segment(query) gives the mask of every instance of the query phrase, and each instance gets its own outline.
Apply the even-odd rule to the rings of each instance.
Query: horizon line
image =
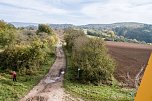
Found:
[[[69,24],[76,26],[89,25],[101,25],[99,24],[104,25],[112,24],[125,23],[134,23],[143,24],[152,25],[151,23],[137,22],[130,21],[126,22],[128,21],[124,22],[123,21],[121,22],[106,23],[94,23],[80,24],[66,23],[45,23],[31,22],[23,22],[17,21],[9,22],[5,21],[5,22],[10,23],[18,23],[31,24],[58,24],[59,25],[66,24],[71,25]]]

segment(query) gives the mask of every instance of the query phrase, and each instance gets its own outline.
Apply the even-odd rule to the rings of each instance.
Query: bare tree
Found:
[[[134,81],[134,85],[136,89],[137,90],[140,84],[141,74],[143,72],[145,65],[143,65],[140,70],[136,75]]]
[[[141,67],[141,68],[138,72],[134,78],[132,78],[130,77],[130,73],[128,72],[127,71],[126,76],[121,76],[127,83],[120,85],[123,86],[132,86],[137,90],[140,84],[140,83],[142,76],[143,70],[144,72],[145,65],[144,65],[142,66]]]

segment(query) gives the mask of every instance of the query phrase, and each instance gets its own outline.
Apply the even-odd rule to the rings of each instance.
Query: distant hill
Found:
[[[74,28],[86,29],[103,30],[111,30],[115,32],[118,36],[122,36],[129,39],[137,39],[139,41],[144,41],[148,43],[152,43],[152,25],[148,24],[133,22],[119,22],[121,23],[105,24],[90,24],[78,26],[71,24],[50,24],[48,25],[54,29],[62,29],[71,27]],[[34,29],[38,26],[38,23],[30,23],[16,22],[12,22],[10,23],[17,27],[35,28]]]
[[[61,28],[76,27],[90,29],[96,29],[109,28],[124,27],[128,27],[137,28],[142,27],[146,25],[148,25],[148,24],[133,22],[119,22],[121,23],[106,24],[90,24],[77,26],[72,24],[49,24],[51,27],[56,28]],[[12,24],[17,27],[21,27],[34,26],[38,26],[39,23],[32,23],[18,22],[9,22]]]
[[[38,23],[31,23],[19,22],[9,22],[12,24],[16,27],[21,27],[34,26],[38,26]]]
[[[62,29],[72,27],[72,28],[77,26],[73,25],[74,24],[50,24],[51,28],[56,29]]]
[[[139,41],[145,41],[147,43],[152,43],[152,25],[148,24],[139,23],[133,22],[121,22],[121,23],[105,24],[91,24],[79,26],[81,28],[87,29],[100,30],[111,30],[115,32],[116,34],[116,35],[125,37],[126,38],[131,39],[135,39]]]
[[[32,23],[18,22],[9,22],[12,24],[16,27],[27,27],[25,28],[30,27],[38,27],[38,24],[40,23]],[[71,24],[49,24],[50,27],[54,29],[62,29],[72,27],[77,27],[75,25]]]
[[[142,27],[146,24],[141,23],[131,22],[120,22],[120,23],[106,24],[93,24],[83,25],[79,26],[79,27],[87,29],[110,29],[118,27],[128,27],[135,28]]]

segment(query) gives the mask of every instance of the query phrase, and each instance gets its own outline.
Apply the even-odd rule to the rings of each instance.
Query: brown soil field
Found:
[[[135,77],[140,70],[142,66],[146,67],[151,53],[152,51],[152,46],[148,45],[140,44],[129,43],[121,42],[112,42],[108,41],[107,43],[106,41],[106,47],[108,48],[108,52],[111,56],[112,57],[116,60],[117,65],[114,75],[116,79],[120,82],[122,82],[126,84],[127,84],[130,86],[133,86],[134,83],[133,82],[129,82],[127,79],[127,74],[128,72],[130,76],[133,81]],[[129,85],[129,84],[129,83],[133,83],[132,84]],[[142,75],[144,72],[143,70],[143,72]]]

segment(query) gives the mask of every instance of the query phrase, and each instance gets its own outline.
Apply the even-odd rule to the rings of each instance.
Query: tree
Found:
[[[114,42],[115,35],[114,31],[108,31],[108,33]]]
[[[107,54],[107,51],[104,45],[104,43],[102,39],[98,38],[77,37],[79,38],[75,39],[74,45],[73,49],[72,54],[73,67],[75,67],[75,69],[80,68],[81,71],[80,78],[82,81],[89,82],[97,84],[105,83],[107,84],[111,83],[113,75],[113,74],[115,67],[115,63],[111,57]]]
[[[48,25],[44,24],[39,24],[38,28],[37,33],[44,32],[49,34],[53,34],[53,31]]]
[[[0,45],[3,47],[8,46],[14,44],[16,37],[17,33],[16,35],[16,30],[14,26],[11,25],[4,22],[5,21],[0,21]]]
[[[72,47],[74,44],[74,40],[80,36],[83,36],[81,37],[85,36],[84,32],[81,30],[74,29],[71,28],[65,29],[64,35],[65,33],[64,38],[67,45],[67,47],[69,50],[73,48]]]

